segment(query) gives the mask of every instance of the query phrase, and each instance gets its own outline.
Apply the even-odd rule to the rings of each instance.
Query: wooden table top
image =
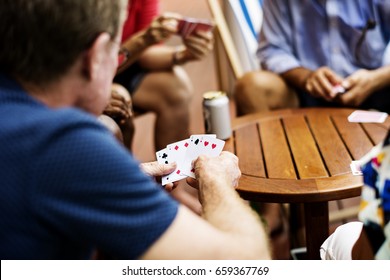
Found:
[[[358,160],[374,146],[383,140],[390,125],[390,117],[382,124],[372,123],[350,123],[346,118],[355,110],[347,109],[321,108],[309,108],[307,109],[296,109],[280,110],[250,115],[237,118],[232,122],[233,136],[227,141],[224,148],[238,155],[242,176],[237,190],[244,199],[259,201],[283,203],[295,203],[322,202],[347,198],[361,195],[362,176],[356,176],[351,173],[350,164],[352,160]]]

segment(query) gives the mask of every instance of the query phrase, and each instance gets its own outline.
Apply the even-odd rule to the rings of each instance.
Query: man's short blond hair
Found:
[[[107,31],[113,39],[117,36],[125,10],[126,0],[2,0],[0,6],[0,37],[2,42],[0,46],[0,71],[27,82],[43,85],[57,79],[69,69],[83,52],[90,47],[99,34]]]

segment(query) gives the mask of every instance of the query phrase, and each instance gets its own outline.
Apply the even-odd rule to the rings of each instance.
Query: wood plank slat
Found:
[[[368,134],[370,138],[374,143],[374,145],[378,145],[380,143],[384,140],[383,133],[386,128],[382,126],[384,125],[379,124],[369,123],[363,123],[362,125]]]
[[[367,136],[363,129],[359,123],[353,123],[349,122],[347,118],[339,116],[333,116],[332,118],[341,136],[349,151],[352,156],[353,160],[358,160],[364,156],[368,152],[372,149],[373,145],[369,138]],[[357,138],[360,141],[356,141]]]
[[[321,157],[318,150],[314,139],[309,129],[305,120],[304,116],[294,116],[290,117],[285,117],[283,121],[287,135],[287,139],[288,139],[295,163],[299,174],[299,178],[304,179],[326,177],[328,177],[328,173],[324,165]]]
[[[235,132],[236,155],[238,156],[239,160],[239,165],[242,173],[245,174],[258,177],[266,177],[260,140],[257,126],[256,122],[252,124],[238,129]]]
[[[259,124],[259,128],[260,136],[262,143],[265,162],[268,178],[291,179],[296,179],[297,177],[294,166],[290,151],[281,121],[282,120],[276,119],[272,119],[274,120],[265,121]]]
[[[222,150],[227,151],[228,151],[232,153],[235,153],[234,148],[234,133],[233,131],[233,136],[229,138],[229,139],[225,141],[224,149]]]
[[[311,114],[307,116],[307,117],[312,131],[320,150],[325,162],[327,168],[332,177],[333,176],[347,173],[351,171],[349,166],[351,162],[351,158],[348,151],[339,135],[330,118],[329,114]]]

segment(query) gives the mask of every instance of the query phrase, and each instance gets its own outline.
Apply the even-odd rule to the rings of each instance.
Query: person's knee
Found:
[[[247,94],[254,90],[260,90],[267,85],[261,82],[263,79],[264,81],[263,77],[266,73],[263,71],[252,71],[254,72],[249,72],[245,74],[240,78],[237,80],[235,88],[235,92],[245,94]]]
[[[113,83],[111,87],[111,90],[116,92],[118,94],[122,96],[127,102],[131,102],[131,96],[128,90],[122,85],[117,83]]]
[[[250,72],[246,74],[239,79],[237,81],[234,94],[238,109],[246,113],[265,111],[290,107],[298,107],[298,98],[294,92],[279,75],[268,71],[257,71],[255,72]]]
[[[103,114],[99,116],[98,119],[119,141],[123,143],[123,136],[121,131],[119,127],[115,121],[110,117],[106,115]]]
[[[239,79],[237,81],[235,86],[234,95],[237,104],[238,114],[245,114],[266,111],[270,110],[268,100],[277,89],[273,88],[278,85],[272,82],[275,78],[275,74],[264,71],[255,71],[253,72],[249,72],[244,75]]]

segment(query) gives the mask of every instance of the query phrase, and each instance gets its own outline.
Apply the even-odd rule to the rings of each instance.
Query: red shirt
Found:
[[[147,27],[152,21],[159,13],[159,0],[129,0],[128,9],[128,17],[124,25],[123,29],[122,42],[130,37],[137,32]]]

